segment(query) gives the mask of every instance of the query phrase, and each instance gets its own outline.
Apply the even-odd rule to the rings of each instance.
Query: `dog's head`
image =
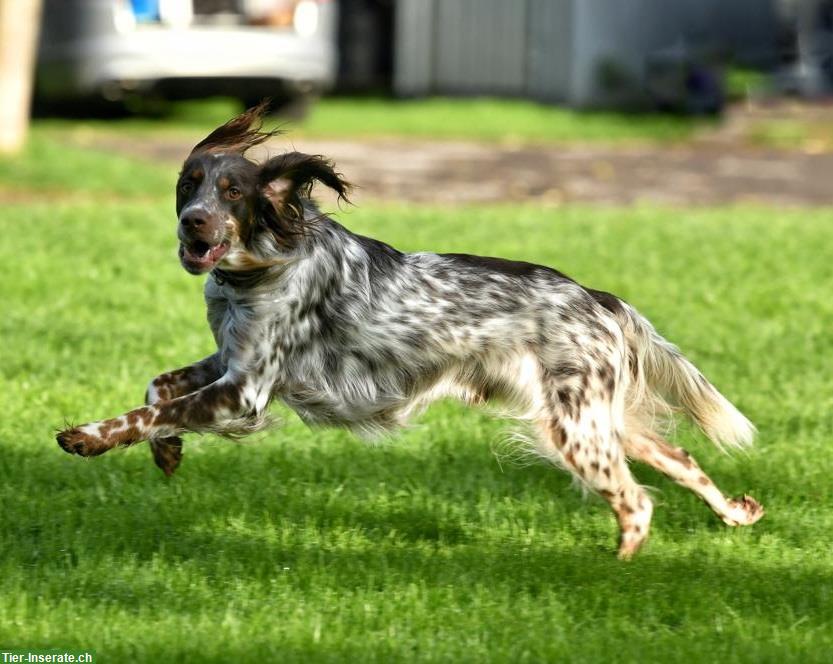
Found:
[[[256,269],[280,262],[281,254],[292,251],[306,231],[303,199],[309,196],[313,184],[318,181],[335,190],[341,199],[347,200],[349,185],[334,169],[332,163],[320,156],[291,152],[273,157],[259,164],[245,157],[246,151],[276,135],[278,131],[262,131],[262,118],[268,106],[265,102],[221,125],[195,146],[184,164],[177,183],[176,200],[180,260],[185,269],[194,274],[204,273],[216,267],[232,271]]]

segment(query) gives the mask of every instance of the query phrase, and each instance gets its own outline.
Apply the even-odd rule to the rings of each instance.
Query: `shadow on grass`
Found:
[[[615,527],[604,504],[585,501],[564,474],[545,467],[500,469],[486,449],[469,444],[450,450],[369,449],[353,441],[338,445],[303,449],[272,446],[220,446],[194,453],[172,482],[158,476],[146,450],[112,455],[83,463],[46,450],[29,455],[14,447],[4,455],[1,469],[8,479],[0,491],[4,507],[2,565],[7,585],[30,588],[41,598],[58,603],[68,595],[106,599],[124,608],[137,608],[151,601],[170,602],[181,610],[199,610],[207,599],[198,592],[188,593],[189,582],[241,582],[266,591],[278,576],[286,592],[328,588],[338,592],[388,592],[413,585],[457,589],[464,598],[467,588],[488,588],[499,594],[531,596],[555,593],[569,609],[604,613],[599,598],[638,620],[646,606],[663,607],[668,625],[680,620],[675,605],[686,606],[694,592],[700,604],[756,614],[764,607],[783,607],[783,619],[816,622],[833,582],[829,569],[811,564],[799,566],[780,557],[750,556],[744,548],[679,552],[678,548],[651,547],[630,566],[614,560],[613,551]],[[664,525],[663,538],[709,538],[710,532],[693,532],[720,528],[700,505],[673,495],[670,488],[663,494],[676,516]],[[173,583],[168,575],[190,577]]]

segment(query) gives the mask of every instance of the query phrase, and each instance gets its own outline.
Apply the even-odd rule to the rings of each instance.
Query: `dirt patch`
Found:
[[[278,140],[269,148],[276,151],[295,149],[331,157],[345,177],[357,185],[355,200],[393,200],[443,204],[510,202],[622,204],[645,202],[679,205],[711,205],[751,201],[779,205],[828,205],[833,203],[833,153],[760,148],[746,140],[748,124],[760,118],[762,111],[734,110],[720,128],[684,144],[629,146],[595,145],[507,145],[460,141],[431,141],[392,139],[321,140],[302,138]],[[163,135],[129,139],[103,132],[85,137],[84,145],[177,165],[199,137]]]

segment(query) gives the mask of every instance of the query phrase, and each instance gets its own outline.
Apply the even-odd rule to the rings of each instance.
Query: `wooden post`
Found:
[[[33,83],[37,42],[41,13],[41,0],[0,0],[0,153],[10,154],[19,151],[23,146],[28,125]]]

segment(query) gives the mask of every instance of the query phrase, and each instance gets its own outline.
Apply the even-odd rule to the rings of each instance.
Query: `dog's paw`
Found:
[[[170,477],[176,470],[180,464],[183,456],[182,447],[182,439],[178,437],[166,437],[168,438],[154,439],[149,440],[155,464],[164,472],[166,476]]]
[[[631,560],[640,549],[648,536],[631,533],[629,534],[624,534],[620,537],[620,541],[617,553],[618,560],[627,561]]]
[[[101,454],[107,451],[110,447],[98,436],[93,433],[89,427],[75,427],[59,432],[56,436],[56,440],[61,448],[68,453],[83,456],[93,456]]]
[[[764,516],[765,511],[761,504],[755,499],[748,495],[744,495],[728,501],[731,509],[729,513],[723,518],[724,522],[731,526],[753,525]]]

